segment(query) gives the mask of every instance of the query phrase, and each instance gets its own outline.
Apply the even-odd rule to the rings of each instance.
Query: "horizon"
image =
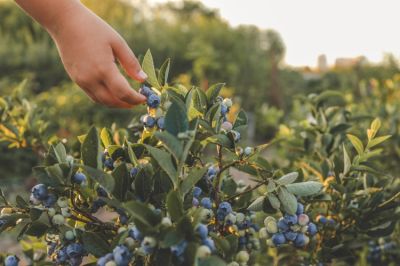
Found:
[[[272,29],[277,31],[281,36],[286,47],[284,63],[289,66],[300,67],[306,66],[313,67],[317,66],[317,59],[319,55],[326,55],[329,67],[334,65],[337,58],[355,58],[361,56],[365,56],[369,62],[374,63],[382,62],[385,54],[392,54],[398,59],[400,55],[400,37],[395,34],[400,23],[400,18],[396,13],[400,8],[400,2],[393,0],[384,0],[379,3],[371,0],[367,1],[355,0],[350,2],[345,0],[329,1],[307,0],[296,2],[288,0],[274,1],[268,0],[264,1],[250,0],[246,1],[248,12],[243,12],[243,8],[230,0],[200,0],[204,5],[218,10],[221,17],[234,27],[241,25],[254,25],[262,29]],[[168,2],[168,0],[148,0],[152,4]],[[171,0],[176,3],[181,0]]]

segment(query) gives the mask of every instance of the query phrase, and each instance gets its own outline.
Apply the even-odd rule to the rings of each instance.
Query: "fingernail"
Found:
[[[140,70],[140,72],[138,74],[139,78],[140,78],[144,80],[146,80],[148,77],[146,73],[142,70]]]

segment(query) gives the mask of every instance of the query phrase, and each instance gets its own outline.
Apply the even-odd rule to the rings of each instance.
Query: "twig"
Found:
[[[231,201],[237,197],[239,197],[245,194],[253,191],[257,189],[263,185],[264,185],[269,181],[267,180],[265,181],[260,183],[251,188],[248,189],[242,192],[236,194],[232,196],[225,200],[227,201]]]

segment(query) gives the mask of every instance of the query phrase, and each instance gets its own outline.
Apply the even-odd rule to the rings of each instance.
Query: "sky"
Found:
[[[398,58],[400,54],[400,0],[262,0],[201,0],[205,5],[211,7],[219,9],[221,16],[234,26],[242,24],[252,24],[264,29],[273,29],[279,32],[286,46],[285,62],[290,65],[297,66],[316,66],[318,55],[323,54],[327,56],[328,64],[334,64],[335,59],[339,57],[353,57],[364,55],[372,62],[379,62],[385,53],[391,52]],[[168,0],[148,0],[152,2],[165,2]]]

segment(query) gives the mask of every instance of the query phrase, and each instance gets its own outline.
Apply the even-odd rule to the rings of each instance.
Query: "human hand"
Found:
[[[100,18],[80,4],[78,5],[73,5],[59,15],[47,29],[57,45],[62,61],[68,74],[86,93],[94,101],[111,107],[128,108],[144,102],[146,98],[131,88],[128,82],[120,72],[116,64],[116,60],[118,60],[128,75],[135,80],[142,82],[147,78],[134,54],[125,41],[115,30]]]

